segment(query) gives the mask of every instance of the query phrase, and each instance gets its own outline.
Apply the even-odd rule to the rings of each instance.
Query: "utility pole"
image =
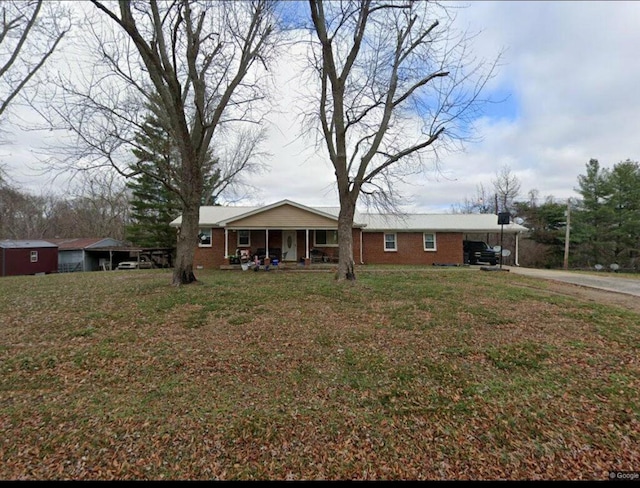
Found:
[[[504,254],[503,241],[503,235],[504,225],[510,223],[510,212],[499,212],[498,215],[498,224],[501,225],[500,250],[500,269],[502,269],[503,259]]]
[[[569,247],[570,239],[570,198],[568,198],[567,203],[567,209],[565,213],[566,217],[565,243],[564,256],[563,269],[568,270]]]

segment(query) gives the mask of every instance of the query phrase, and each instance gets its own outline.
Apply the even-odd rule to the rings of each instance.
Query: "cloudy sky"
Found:
[[[447,155],[440,160],[439,171],[431,170],[402,189],[407,212],[449,212],[452,206],[475,197],[479,183],[489,188],[500,168],[508,167],[521,183],[521,198],[525,199],[530,190],[537,190],[541,198],[548,196],[563,199],[576,196],[577,176],[584,173],[588,160],[596,157],[605,168],[627,159],[640,161],[640,2],[594,1],[474,1],[458,13],[458,26],[480,33],[472,45],[477,56],[489,59],[504,51],[501,67],[489,87],[494,99],[507,99],[499,104],[489,106],[477,125],[479,142],[467,144],[465,151]],[[260,191],[243,204],[270,204],[285,198],[307,205],[337,205],[331,164],[315,152],[312,142],[297,138],[299,123],[291,114],[282,113],[271,117],[270,136],[266,149],[271,155],[269,171],[254,182]],[[8,163],[14,179],[32,191],[46,185],[26,167],[33,151],[28,138],[20,136],[13,145],[1,147],[0,160]]]
[[[585,164],[593,157],[608,167],[628,158],[637,161],[640,156],[640,2],[581,1],[473,1],[457,15],[460,26],[479,33],[473,47],[478,56],[490,59],[503,49],[503,63],[490,87],[496,100],[506,100],[500,104],[488,106],[484,118],[477,123],[480,142],[466,145],[465,152],[447,155],[440,163],[440,171],[430,171],[401,191],[407,198],[407,210],[419,212],[449,212],[452,206],[476,195],[479,182],[488,188],[501,168],[507,166],[520,181],[522,198],[526,198],[529,190],[538,190],[540,197],[551,196],[560,199],[576,196],[577,177],[585,172]],[[293,141],[290,135],[296,131],[296,120],[287,124],[279,120],[279,129],[272,131],[272,169],[260,196],[265,203],[287,198],[318,205],[336,202],[332,170],[327,162],[313,155],[309,142]]]

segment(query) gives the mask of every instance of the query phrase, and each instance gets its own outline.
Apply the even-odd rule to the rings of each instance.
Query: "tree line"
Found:
[[[32,239],[94,237],[111,237],[121,240],[125,239],[125,229],[129,216],[129,199],[124,183],[110,174],[81,174],[73,191],[63,195],[53,193],[37,195],[22,190],[7,178],[0,175],[0,239]]]
[[[559,200],[550,195],[540,199],[538,190],[531,190],[525,199],[520,199],[520,182],[508,167],[501,168],[489,188],[480,183],[475,196],[453,206],[452,211],[459,213],[488,213],[509,212],[512,219],[520,219],[529,230],[523,242],[525,249],[521,254],[521,264],[534,267],[586,269],[640,270],[640,163],[628,159],[615,164],[610,168],[603,168],[597,159],[590,159],[583,174],[578,175],[575,190],[580,197]]]
[[[478,184],[476,195],[452,206],[452,213],[491,213],[508,212],[513,220],[520,219],[529,230],[521,239],[520,265],[549,268],[600,269],[640,270],[640,163],[629,160],[619,162],[611,168],[603,168],[597,159],[591,159],[586,165],[586,173],[578,175],[576,191],[581,197],[560,200],[552,196],[540,197],[537,190],[530,190],[526,199],[519,199],[521,183],[508,167],[503,167],[489,185]],[[103,173],[100,179],[97,173],[83,174],[71,196],[35,195],[20,190],[0,174],[0,238],[31,239],[92,237],[111,237],[128,242],[135,246],[171,248],[175,246],[175,229],[168,224],[180,214],[180,205],[175,193],[167,190],[160,180],[142,171],[128,179],[116,178],[112,173]],[[136,168],[150,163],[148,159],[162,153],[157,145],[167,140],[161,133],[151,131],[139,136],[141,146],[148,149],[138,153],[139,159],[131,167]],[[215,192],[217,179],[211,172],[209,189],[202,205],[215,205],[219,194]],[[509,241],[504,247],[515,245]]]

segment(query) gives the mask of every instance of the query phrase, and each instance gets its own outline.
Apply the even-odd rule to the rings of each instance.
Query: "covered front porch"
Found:
[[[238,267],[249,261],[262,265],[276,264],[309,266],[313,264],[325,264],[338,263],[337,229],[315,229],[311,228],[299,229],[273,228],[255,229],[227,227],[224,229],[225,257],[225,264],[221,267],[230,270],[229,266]]]
[[[254,209],[239,214],[218,223],[220,229],[224,230],[224,247],[225,265],[241,265],[243,260],[249,259],[262,265],[275,262],[287,265],[296,265],[309,266],[314,264],[338,262],[337,211],[334,207],[320,210],[307,207],[288,201],[283,201],[273,205]]]

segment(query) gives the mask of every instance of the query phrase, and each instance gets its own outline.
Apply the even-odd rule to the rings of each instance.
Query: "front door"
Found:
[[[282,261],[297,261],[297,231],[283,231],[282,236]]]

